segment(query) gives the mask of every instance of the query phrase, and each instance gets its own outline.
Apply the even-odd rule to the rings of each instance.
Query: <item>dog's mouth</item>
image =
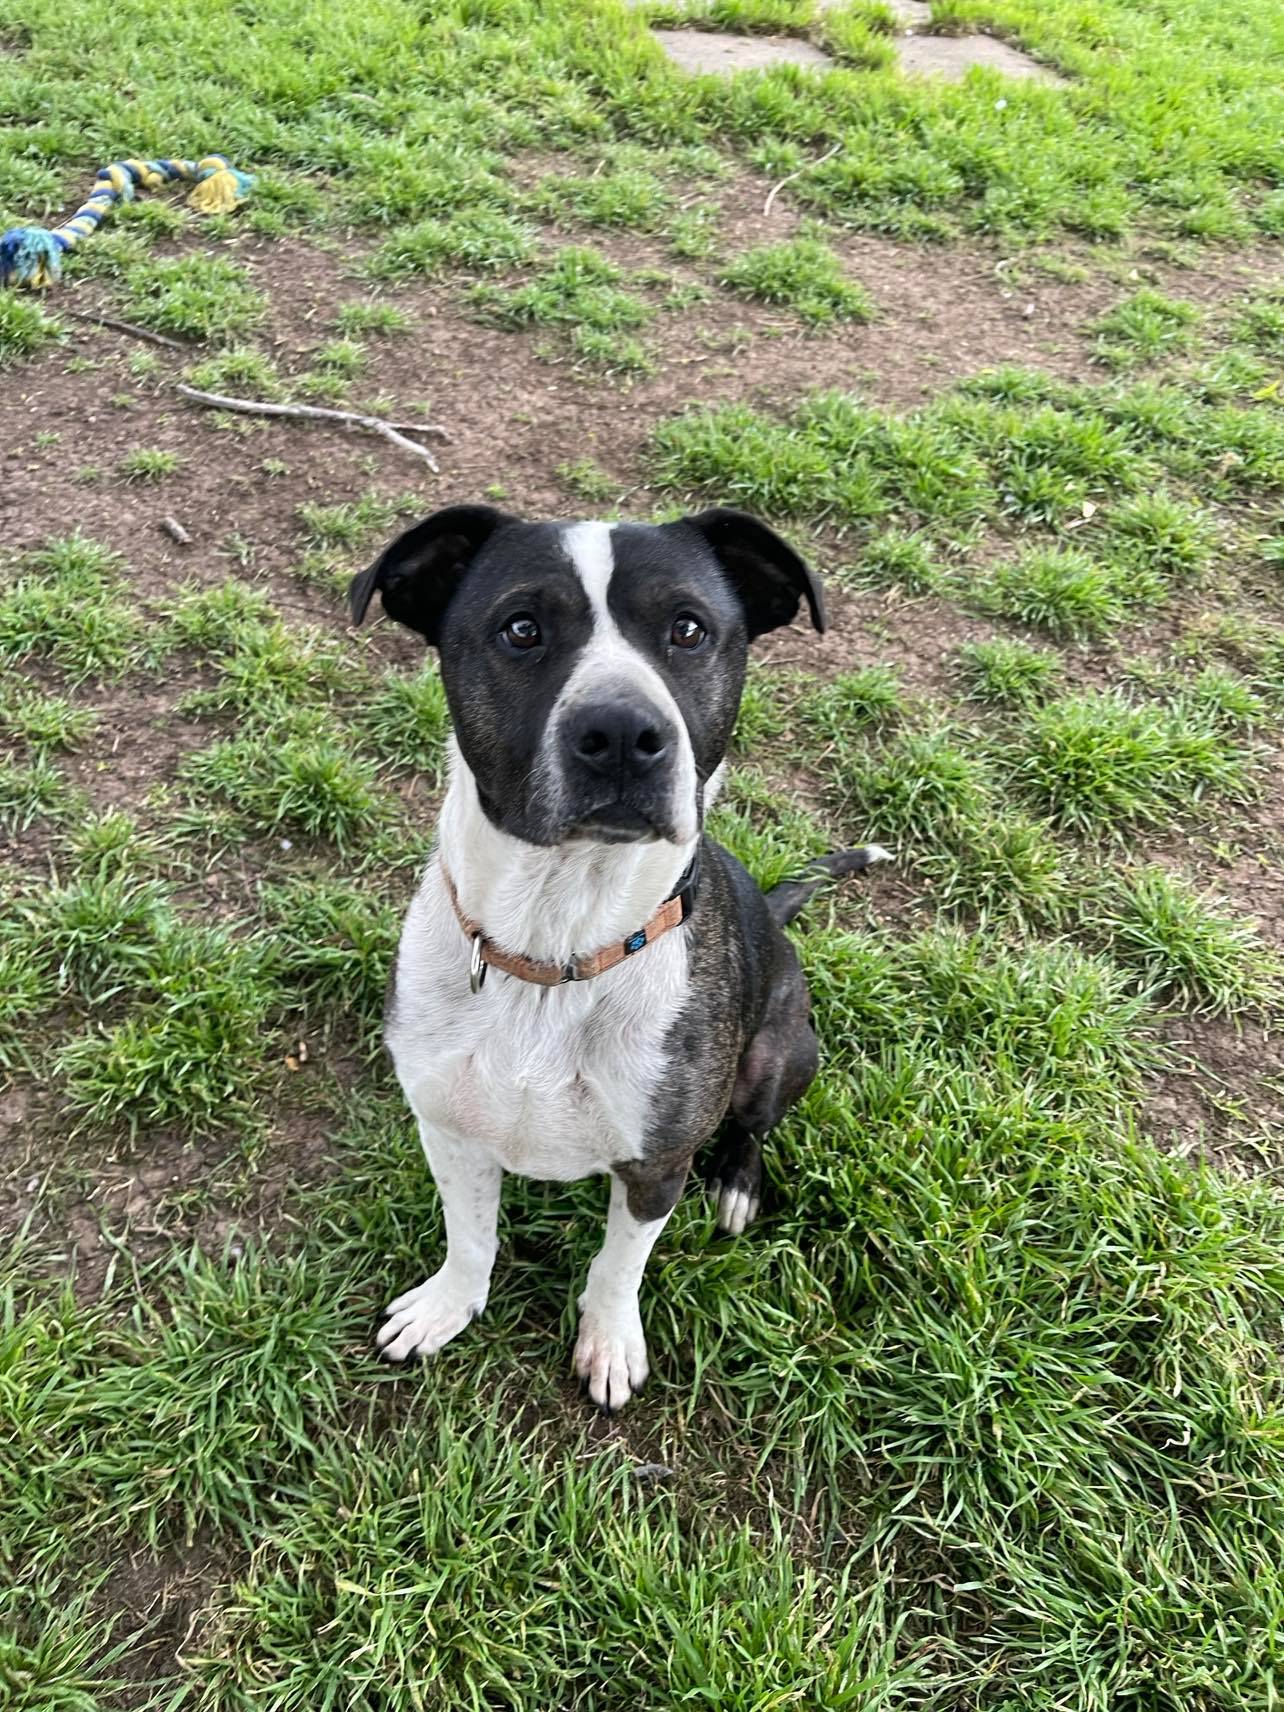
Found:
[[[650,816],[633,804],[619,800],[599,805],[578,820],[572,830],[572,836],[596,842],[611,844],[654,840],[666,836]]]

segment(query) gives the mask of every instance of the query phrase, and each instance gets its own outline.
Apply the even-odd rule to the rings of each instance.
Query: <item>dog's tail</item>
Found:
[[[871,844],[836,852],[819,858],[810,863],[799,878],[782,882],[764,895],[768,909],[774,921],[782,928],[794,919],[812,897],[830,881],[859,873],[878,863],[892,859],[891,853],[880,845]]]

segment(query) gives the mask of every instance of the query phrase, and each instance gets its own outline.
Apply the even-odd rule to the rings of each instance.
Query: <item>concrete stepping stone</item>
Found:
[[[690,73],[723,74],[764,69],[783,64],[791,64],[812,69],[832,68],[836,62],[810,43],[794,38],[742,35],[694,30],[672,30],[658,29],[651,32],[670,59],[680,68]]]
[[[1065,82],[1058,74],[1007,43],[985,35],[951,36],[910,35],[895,38],[894,45],[901,70],[910,75],[938,77],[950,81],[961,81],[973,66],[991,67],[1009,77],[1063,86]]]

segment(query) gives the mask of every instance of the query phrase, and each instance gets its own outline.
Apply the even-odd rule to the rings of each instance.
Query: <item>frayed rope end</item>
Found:
[[[0,286],[23,285],[39,289],[57,283],[61,274],[61,250],[52,233],[43,227],[14,227],[0,236]]]
[[[248,196],[254,182],[253,175],[242,172],[225,163],[211,167],[189,194],[188,202],[199,212],[208,215],[229,212]]]

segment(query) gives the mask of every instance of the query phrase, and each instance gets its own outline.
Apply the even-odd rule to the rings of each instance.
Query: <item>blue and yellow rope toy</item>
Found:
[[[46,287],[59,281],[63,255],[91,236],[120,200],[131,201],[138,189],[155,190],[174,182],[190,182],[194,187],[188,200],[202,214],[229,212],[250,192],[254,177],[233,168],[224,155],[214,154],[198,160],[125,160],[100,168],[89,198],[66,223],[52,230],[35,226],[11,228],[0,239],[0,285]]]

